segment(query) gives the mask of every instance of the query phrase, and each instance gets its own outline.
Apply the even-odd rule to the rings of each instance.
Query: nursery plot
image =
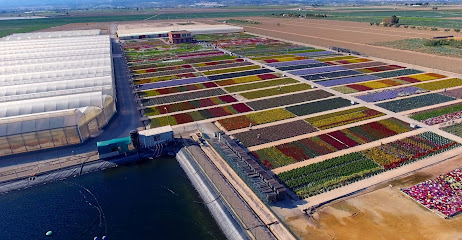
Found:
[[[277,121],[283,120],[295,117],[293,114],[283,109],[272,109],[270,110],[262,111],[239,116],[222,119],[218,120],[219,124],[223,127],[228,131],[244,128]]]
[[[278,95],[283,94],[291,93],[308,90],[311,89],[311,86],[307,84],[303,83],[299,83],[299,84],[290,85],[286,86],[281,86],[273,88],[266,89],[254,91],[240,93],[240,95],[248,99],[253,99],[265,97]]]
[[[462,103],[457,103],[455,104],[448,105],[417,112],[409,116],[414,119],[422,122],[428,125],[433,125],[456,120],[462,118]]]
[[[422,93],[428,92],[428,90],[423,89],[415,87],[416,86],[411,86],[407,87],[404,87],[390,90],[386,90],[379,92],[371,93],[363,95],[356,96],[356,98],[360,99],[367,102],[375,102],[394,99],[395,98],[409,96],[417,94]]]
[[[286,105],[294,104],[302,102],[311,101],[329,97],[334,95],[322,90],[315,90],[310,92],[296,93],[291,95],[281,96],[267,99],[252,101],[247,104],[256,110],[262,110],[270,108],[278,107]]]
[[[254,83],[244,84],[235,86],[225,87],[225,90],[231,93],[257,89],[262,88],[277,86],[288,84],[299,83],[299,81],[291,78],[282,78],[284,79],[279,79],[266,81]]]
[[[400,112],[419,108],[423,107],[451,101],[455,100],[455,98],[450,97],[439,94],[433,93],[422,95],[413,97],[386,102],[381,103],[377,104],[379,106],[394,112]]]
[[[321,81],[325,81],[331,78],[337,78],[355,75],[362,75],[363,73],[357,71],[351,70],[347,70],[343,71],[329,72],[327,73],[317,74],[302,76],[304,79],[309,80],[319,80],[315,82],[319,83]]]
[[[366,107],[358,107],[352,109],[341,111],[309,118],[304,120],[314,126],[322,130],[340,126],[373,118],[386,115],[382,113],[373,109],[370,109]]]
[[[292,122],[284,123],[277,125],[270,126],[262,128],[254,129],[244,132],[239,133],[232,135],[236,138],[241,142],[247,147],[263,144],[280,140],[301,135],[318,131],[317,129],[302,120]]]
[[[336,109],[348,106],[351,106],[351,101],[341,98],[333,98],[331,99],[321,100],[319,101],[302,104],[288,107],[286,109],[294,114],[298,116],[302,116],[320,112]]]
[[[147,99],[143,99],[142,102],[144,106],[151,106],[163,104],[168,103],[178,102],[190,100],[195,99],[204,98],[213,96],[222,95],[226,94],[226,92],[221,89],[208,89],[210,90],[206,90],[189,93],[176,94],[176,95],[161,96]]]

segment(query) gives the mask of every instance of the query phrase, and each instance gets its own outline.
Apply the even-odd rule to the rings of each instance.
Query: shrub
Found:
[[[456,32],[460,32],[460,29],[458,29],[454,28],[455,33]]]
[[[438,29],[439,28],[433,27],[432,26],[431,31],[437,31]]]
[[[408,25],[404,25],[404,28],[409,28],[409,26]]]
[[[370,22],[370,24],[371,26],[375,24],[376,23]]]
[[[411,29],[415,29],[416,27],[415,26],[411,26]]]
[[[445,29],[443,30],[447,32],[448,32],[452,29],[447,28]]]
[[[378,26],[381,24],[377,22],[376,21],[375,25]]]

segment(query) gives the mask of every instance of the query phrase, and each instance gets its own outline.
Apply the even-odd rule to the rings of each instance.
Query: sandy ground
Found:
[[[298,209],[291,207],[289,202],[281,203],[284,208],[272,207],[286,222],[294,232],[304,239],[353,239],[374,239],[393,240],[397,239],[446,240],[455,240],[462,239],[462,215],[449,219],[444,219],[424,208],[400,192],[400,188],[411,186],[432,177],[445,173],[462,166],[462,156],[423,170],[397,180],[393,180],[378,187],[343,200],[341,200],[317,210],[313,215],[302,214]]]

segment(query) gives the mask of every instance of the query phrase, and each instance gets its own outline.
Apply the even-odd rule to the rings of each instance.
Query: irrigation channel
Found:
[[[94,172],[77,177],[33,187],[0,195],[0,239],[5,240],[32,239],[36,240],[47,239],[66,239],[71,240],[84,239],[93,239],[96,235],[100,239],[105,235],[110,239],[118,240],[135,239],[225,239],[224,235],[220,230],[203,201],[174,157],[155,159]],[[52,236],[45,236],[46,231],[53,231]]]

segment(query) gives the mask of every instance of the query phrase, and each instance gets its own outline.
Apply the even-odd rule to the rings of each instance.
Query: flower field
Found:
[[[374,80],[379,78],[371,75],[361,75],[359,76],[343,78],[328,80],[321,81],[317,82],[319,84],[323,86],[328,87],[339,85],[354,83],[361,82],[369,81]]]
[[[428,90],[421,89],[414,86],[408,86],[410,87],[405,87],[388,90],[384,90],[380,92],[376,92],[370,93],[363,95],[356,96],[356,98],[360,99],[367,102],[376,102],[380,101],[389,100],[400,97],[409,96],[421,93],[428,92]]]
[[[422,111],[413,114],[409,116],[414,119],[422,122],[428,125],[433,125],[451,121],[462,118],[462,103],[453,104]]]
[[[383,66],[371,67],[360,69],[358,69],[356,70],[365,73],[374,73],[378,72],[394,70],[399,69],[401,69],[406,68],[401,66],[395,65],[387,65]]]
[[[292,65],[288,66],[278,67],[277,68],[282,71],[288,71],[300,69],[304,69],[315,68],[329,66],[329,65],[325,63],[321,63],[319,62],[317,63],[306,64]]]
[[[223,96],[208,98],[203,98],[198,100],[194,100],[185,102],[177,102],[173,104],[163,105],[153,107],[145,109],[146,116],[151,116],[170,113],[200,108],[224,104],[236,102],[238,100],[229,95],[223,95]]]
[[[297,121],[289,122],[262,128],[254,129],[232,135],[241,142],[244,146],[249,147],[267,143],[301,135],[318,131],[318,130],[306,122],[302,120]]]
[[[219,80],[231,78],[242,77],[246,76],[263,74],[268,73],[272,73],[273,71],[269,69],[263,68],[261,68],[261,69],[245,71],[237,72],[227,73],[216,75],[208,76],[208,78],[214,81],[217,80]]]
[[[448,79],[437,81],[425,83],[415,85],[413,86],[428,90],[438,90],[442,89],[455,87],[460,86],[462,85],[462,79],[454,78],[450,79]]]
[[[369,119],[381,116],[385,115],[384,114],[375,110],[364,107],[359,107],[351,109],[318,116],[305,119],[305,121],[318,128],[322,130],[340,126]]]
[[[455,98],[462,99],[462,88],[459,88],[455,89],[449,90],[439,93],[444,95],[447,96],[453,97]]]
[[[172,125],[183,124],[202,120],[220,117],[226,116],[234,114],[243,113],[252,111],[253,110],[243,103],[236,103],[238,104],[229,105],[221,107],[217,107],[195,111],[184,113],[177,114],[155,118],[151,119],[151,127],[156,128],[154,127],[159,127],[168,125]]]
[[[362,73],[357,71],[351,70],[346,70],[342,71],[330,72],[324,73],[316,74],[301,76],[305,79],[308,80],[312,80],[327,81],[324,79],[333,78],[337,78],[349,76],[358,75],[362,74]]]
[[[196,70],[202,72],[213,70],[228,68],[232,68],[239,67],[250,66],[254,64],[252,63],[247,61],[243,61],[243,59],[237,59],[235,60],[240,60],[242,61],[237,61],[229,60],[227,60],[232,62],[228,63],[218,64],[212,65],[208,65],[200,67],[196,67]],[[207,62],[210,63],[215,63],[213,62]]]
[[[462,137],[462,123],[458,123],[447,127],[445,127],[441,129],[449,133],[453,134],[457,136]]]
[[[196,73],[192,73],[176,74],[171,75],[156,77],[148,78],[136,79],[135,78],[134,83],[138,85],[139,84],[153,83],[154,82],[167,81],[175,79],[191,78],[194,77],[201,76],[201,73],[195,72]]]
[[[224,95],[227,93],[221,89],[208,89],[206,90],[199,91],[188,93],[188,92],[180,94],[171,95],[154,97],[155,98],[142,99],[141,103],[145,106],[151,106],[169,103],[188,101],[188,100],[204,98],[220,95]]]
[[[311,86],[307,84],[303,83],[299,83],[299,84],[290,85],[286,86],[282,86],[273,88],[266,89],[254,91],[240,93],[240,95],[248,99],[253,99],[271,96],[296,92],[307,90],[311,89]]]
[[[271,109],[273,110],[268,110],[234,117],[222,119],[218,121],[222,127],[223,127],[228,131],[249,127],[250,125],[254,126],[262,124],[269,123],[282,120],[288,119],[296,116],[283,109]]]
[[[344,68],[349,69],[354,69],[361,68],[372,67],[386,65],[386,63],[375,61],[369,61],[371,62],[357,63],[353,64],[343,65]],[[327,63],[332,63],[330,62],[324,62]]]
[[[450,140],[430,132],[427,132],[406,138],[363,151],[348,154],[280,173],[276,176],[290,188],[302,199],[328,191],[366,178],[413,161],[419,160],[451,149],[460,145]],[[280,153],[272,153],[276,155]]]
[[[324,62],[336,61],[340,60],[353,59],[357,59],[357,57],[353,56],[337,56],[335,57],[324,57],[316,59],[317,61]]]
[[[362,151],[362,154],[377,163],[385,169],[390,169],[398,167],[404,164],[443,152],[459,146],[459,144],[455,142],[431,132],[426,132],[421,134],[409,137]]]
[[[291,61],[302,60],[307,58],[300,56],[287,56],[285,57],[277,57],[268,59],[264,59],[263,62],[266,63],[284,62]]]
[[[308,92],[296,93],[290,95],[280,96],[272,98],[260,100],[256,100],[248,103],[249,106],[256,110],[262,110],[271,108],[280,107],[285,105],[296,104],[302,102],[311,101],[329,97],[333,95],[333,94],[327,92],[322,90],[316,90]]]
[[[372,60],[364,58],[356,58],[354,59],[349,59],[341,60],[326,62],[327,63],[331,65],[337,65],[342,64],[340,65],[346,64],[359,63],[368,62],[372,61]]]
[[[236,92],[240,92],[244,91],[251,90],[268,87],[277,86],[288,84],[298,83],[300,82],[296,80],[291,78],[282,78],[284,79],[280,79],[265,81],[254,83],[244,84],[235,86],[225,87],[225,90],[231,93]]]
[[[394,112],[400,112],[419,108],[423,107],[451,101],[455,100],[455,98],[450,97],[435,93],[431,93],[429,94],[421,95],[409,98],[401,99],[396,100],[377,104],[379,106]]]
[[[315,113],[331,110],[340,108],[348,106],[351,106],[351,102],[348,100],[341,98],[334,98],[330,99],[322,100],[319,101],[302,104],[289,107],[285,108],[289,111],[294,114],[298,116],[303,116]]]
[[[192,66],[188,64],[184,65],[170,66],[154,68],[141,69],[137,69],[133,71],[135,74],[139,74],[150,73],[167,71],[183,69],[190,69]]]
[[[244,59],[239,58],[237,59],[223,60],[219,61],[203,62],[194,64],[195,67],[199,69],[203,67],[214,66],[221,65],[234,64],[232,63],[244,62]]]
[[[456,169],[450,172],[428,180],[408,188],[402,189],[402,191],[428,209],[433,211],[437,211],[447,217],[452,217],[462,212],[462,169]]]
[[[327,72],[332,72],[337,71],[344,70],[346,69],[340,66],[329,66],[327,67],[321,67],[304,69],[289,71],[288,73],[301,76],[302,75],[308,75]]]
[[[275,74],[271,73],[266,73],[268,74],[263,74],[248,76],[232,78],[224,80],[216,81],[216,85],[217,84],[220,86],[225,86],[243,83],[253,82],[257,81],[266,80],[270,79],[279,78],[279,76]]]
[[[164,95],[183,92],[198,90],[218,87],[218,85],[213,82],[205,82],[207,83],[202,83],[186,85],[176,87],[162,88],[154,90],[144,91],[137,93],[141,97],[147,97],[160,95]]]
[[[390,78],[402,76],[414,74],[422,73],[422,71],[413,69],[402,69],[400,70],[393,71],[378,73],[374,73],[373,75],[378,77],[381,78]]]
[[[290,66],[301,65],[305,65],[321,63],[319,61],[312,59],[307,59],[305,60],[300,60],[285,62],[270,63],[266,64],[266,65],[278,68],[283,67]]]
[[[208,70],[201,72],[205,75],[211,75],[228,73],[245,71],[249,70],[260,69],[261,67],[257,65],[251,65],[249,66],[242,66],[238,67],[228,68],[213,70]]]
[[[356,146],[362,144],[378,140],[411,130],[408,124],[397,119],[391,118],[345,129],[336,131],[321,135],[267,148],[265,148],[252,152],[257,159],[268,168],[272,169],[319,156]]]
[[[352,84],[344,86],[336,87],[332,88],[335,90],[344,93],[352,93],[377,89],[386,88],[394,86],[405,85],[418,82],[438,79],[445,78],[446,76],[433,73],[427,73],[421,74],[411,76],[403,77],[399,77],[395,79],[390,79],[380,80],[368,82],[357,84]],[[336,84],[339,85],[341,84]]]
[[[377,164],[358,153],[350,153],[352,154],[345,155],[330,159],[317,163],[278,174],[277,177],[287,186],[298,195],[297,196],[302,199],[334,189],[379,173],[383,171]]]

